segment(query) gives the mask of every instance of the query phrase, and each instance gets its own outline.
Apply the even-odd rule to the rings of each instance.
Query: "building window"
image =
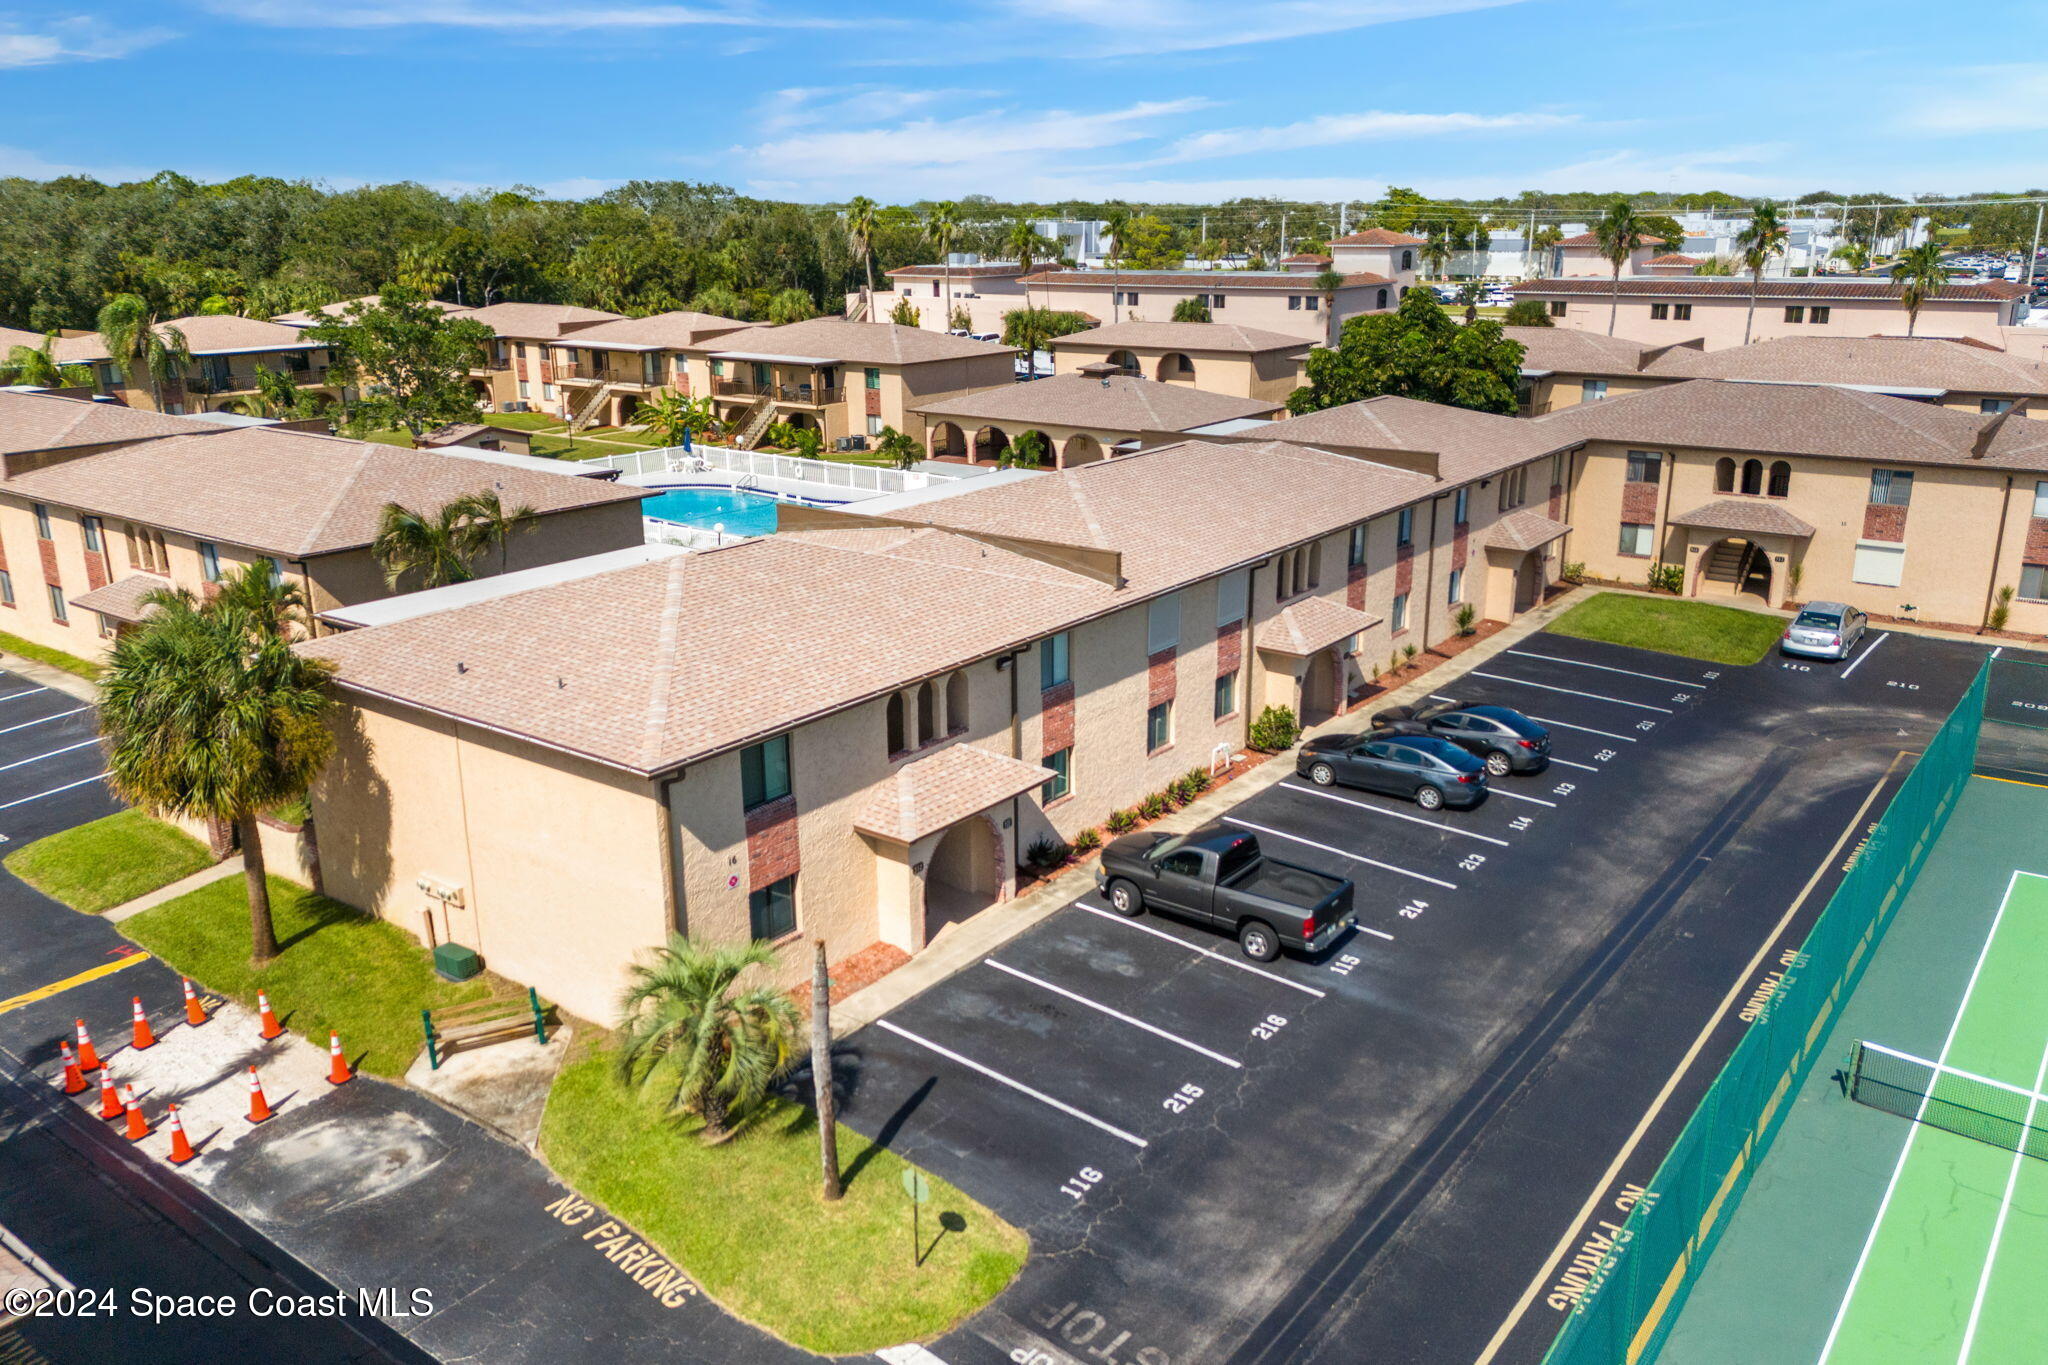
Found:
[[[1243,619],[1246,613],[1250,571],[1243,568],[1231,570],[1217,579],[1217,600],[1216,625],[1219,630]]]
[[[61,624],[68,624],[68,611],[62,588],[57,584],[48,584],[47,589],[53,620]]]
[[[1401,509],[1397,515],[1397,547],[1412,546],[1413,540],[1414,508],[1408,507]]]
[[[917,742],[920,747],[933,741],[937,734],[937,695],[932,683],[928,680],[918,686],[916,693],[916,712]]]
[[[1660,453],[1635,450],[1627,452],[1627,481],[1633,483],[1641,482],[1654,484],[1660,481],[1662,457]]]
[[[81,520],[86,551],[92,553],[103,553],[102,520],[95,516],[85,515]]]
[[[879,367],[864,367],[864,387],[869,390],[879,390],[881,386],[881,371]]]
[[[210,583],[220,582],[223,576],[217,546],[210,542],[201,541],[196,544],[201,559],[203,578]]]
[[[529,381],[521,380],[517,382],[518,398],[525,400],[530,400],[531,396],[531,386]]]
[[[1127,291],[1120,294],[1119,301],[1122,305],[1135,307],[1139,302],[1139,296],[1137,292]]]
[[[2048,480],[2036,482],[2035,488],[2032,515],[2036,517],[2048,517]]]
[[[1288,298],[1288,307],[1290,311],[1300,311],[1302,307],[1302,300],[1301,296],[1295,295]]]
[[[1172,701],[1168,700],[1156,704],[1148,710],[1146,722],[1147,754],[1156,753],[1169,747],[1172,742]]]
[[[117,633],[116,627],[112,619],[106,614],[94,612],[98,636],[103,639],[114,639]]]
[[[1462,585],[1463,571],[1458,569],[1452,569],[1448,576],[1447,602],[1454,605],[1462,601]]]
[[[1549,304],[1549,312],[1551,317],[1562,317],[1567,315],[1567,300],[1552,300]]]
[[[885,740],[888,753],[892,756],[909,750],[904,695],[899,691],[891,693],[885,705]]]
[[[1377,292],[1377,297],[1376,308],[1384,310],[1388,305],[1388,291],[1384,288],[1380,288]]]
[[[1397,634],[1407,629],[1408,607],[1409,594],[1404,593],[1396,596],[1393,600],[1391,609],[1390,626],[1391,631]]]
[[[1681,321],[1689,321],[1692,317],[1693,306],[1689,303],[1681,303],[1673,306],[1673,319]]]
[[[52,531],[50,514],[46,505],[35,502],[32,506],[38,537],[44,540],[52,539]]]
[[[867,435],[874,437],[880,437],[884,429],[884,420],[880,414],[872,414],[867,417]]]
[[[793,933],[797,926],[795,900],[796,874],[791,874],[749,894],[750,929],[753,939],[773,941]]]
[[[1731,457],[1722,457],[1716,461],[1715,472],[1715,488],[1717,492],[1730,493],[1734,492],[1736,463]]]
[[[1897,587],[1902,584],[1904,550],[1902,546],[1879,543],[1859,542],[1855,549],[1852,573],[1853,581],[1862,584]]]
[[[1041,784],[1041,805],[1048,805],[1069,795],[1071,791],[1071,778],[1070,774],[1072,750],[1070,746],[1045,757],[1042,761],[1043,766],[1052,770],[1054,775]]]
[[[1810,324],[1825,324],[1829,322],[1831,311],[1830,306],[1814,306],[1809,309],[1808,320]]]
[[[1788,496],[1791,468],[1788,462],[1780,460],[1773,463],[1770,467],[1768,479],[1767,490],[1769,496],[1781,498]]]
[[[1898,505],[1903,506],[1910,504],[1914,474],[1910,471],[1872,469],[1869,501],[1874,504]]]
[[[1987,398],[1980,400],[1979,405],[1980,414],[1989,415],[1995,415],[2004,413],[2013,407],[2013,400],[2007,399]]]
[[[2030,600],[2041,600],[2048,599],[2048,565],[2029,564],[2022,567],[2018,589],[2018,597]]]
[[[1668,320],[1670,306],[1666,303],[1652,303],[1650,307],[1650,316],[1652,320]]]
[[[1607,381],[1600,379],[1584,379],[1581,384],[1581,402],[1588,402],[1603,400],[1607,396],[1608,386]]]
[[[1215,679],[1214,694],[1214,718],[1220,721],[1234,714],[1237,709],[1236,695],[1238,674],[1234,671],[1229,673],[1221,674]]]
[[[1320,306],[1321,301],[1320,296],[1314,295],[1306,297],[1304,301],[1304,307],[1306,311],[1318,311]]]
[[[1070,636],[1067,631],[1044,638],[1040,646],[1040,663],[1041,691],[1069,682],[1070,678]]]
[[[786,733],[743,750],[740,757],[743,792],[743,809],[751,810],[788,796],[791,791],[789,760],[789,738]]]
[[[1227,295],[1218,293],[1207,296],[1208,305],[1213,309],[1219,310],[1225,307],[1227,300]]]
[[[1454,496],[1454,525],[1462,526],[1467,524],[1469,520],[1469,502],[1470,490],[1469,485],[1458,489]]]
[[[1499,478],[1498,501],[1498,510],[1507,511],[1521,506],[1526,500],[1528,466],[1521,466],[1504,472]]]
[[[12,579],[9,571],[0,568],[0,606],[15,607],[16,601]]]
[[[1147,654],[1152,655],[1177,647],[1179,640],[1179,594],[1169,594],[1151,601],[1147,606]]]
[[[1622,556],[1647,558],[1650,554],[1652,526],[1642,523],[1622,523],[1620,529],[1619,552]]]
[[[1366,563],[1367,533],[1365,524],[1360,524],[1351,528],[1348,538],[1347,563],[1349,567],[1360,567]]]
[[[1784,307],[1784,321],[1789,324],[1799,324],[1804,322],[1805,310],[1803,306],[1793,305]]]

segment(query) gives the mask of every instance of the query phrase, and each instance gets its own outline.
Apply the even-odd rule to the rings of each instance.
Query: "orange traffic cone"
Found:
[[[182,979],[186,1020],[189,1026],[198,1027],[208,1022],[208,1016],[189,978]]]
[[[63,1088],[66,1095],[82,1093],[87,1088],[87,1083],[75,1057],[69,1043],[59,1043],[64,1062],[64,1076]]]
[[[136,1050],[144,1050],[154,1046],[156,1042],[153,1032],[144,1011],[138,995],[133,1000],[133,1030],[132,1047]]]
[[[261,1025],[260,1036],[267,1040],[277,1038],[283,1031],[265,992],[259,990],[259,1006]]]
[[[171,1139],[169,1161],[173,1164],[183,1164],[192,1160],[196,1155],[179,1117],[177,1106],[173,1104],[168,1107],[168,1127]]]
[[[137,1141],[149,1136],[151,1130],[144,1117],[134,1094],[133,1085],[125,1087],[123,1097],[126,1108],[127,1127],[126,1136],[129,1141]]]
[[[121,1119],[125,1112],[125,1106],[116,1087],[110,1071],[102,1069],[100,1118],[110,1121]]]
[[[331,1085],[340,1085],[349,1082],[353,1076],[343,1054],[342,1049],[337,1032],[330,1031],[330,1073],[327,1079]]]
[[[77,1019],[76,1024],[79,1063],[82,1071],[88,1073],[101,1068],[103,1064],[94,1047],[85,1023],[82,1019]]]
[[[252,1066],[249,1070],[250,1092],[250,1105],[248,1120],[251,1124],[259,1124],[272,1117],[272,1112],[267,1103],[256,1068]]]

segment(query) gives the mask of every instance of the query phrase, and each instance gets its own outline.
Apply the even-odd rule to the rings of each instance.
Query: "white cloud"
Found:
[[[61,176],[87,176],[109,184],[143,180],[155,173],[155,168],[125,165],[108,165],[92,166],[51,160],[35,152],[22,148],[0,145],[0,177],[16,177],[34,180],[44,180]]]
[[[1553,129],[1577,123],[1576,115],[1532,112],[1489,115],[1466,113],[1437,114],[1370,111],[1353,114],[1323,115],[1285,125],[1224,129],[1188,135],[1175,141],[1153,165],[1398,138],[1416,138],[1480,132],[1510,132]]]
[[[166,29],[154,28],[118,30],[96,20],[81,17],[50,22],[35,30],[0,25],[0,69],[7,69],[121,58],[177,36]]]
[[[1944,73],[1939,83],[1942,93],[1924,98],[1907,107],[1899,119],[1900,126],[1909,131],[1951,136],[1998,132],[2048,131],[2048,64],[2015,63],[1964,68]]]
[[[771,92],[756,108],[756,125],[765,133],[821,124],[875,123],[902,117],[947,100],[991,98],[996,92],[964,89],[902,89],[878,85],[826,87],[795,87]]]
[[[749,6],[662,4],[619,4],[586,7],[564,6],[543,0],[339,0],[332,4],[308,5],[298,0],[207,0],[207,7],[217,14],[274,27],[366,30],[426,26],[519,33],[604,30],[629,31],[701,26],[841,27],[853,21],[766,14]]]
[[[1247,4],[1240,0],[1003,0],[1004,6],[1030,25],[1019,39],[1025,46],[1049,48],[1064,56],[1123,56],[1207,50],[1335,33],[1365,27],[1506,6],[1523,0],[1281,0],[1277,3]]]

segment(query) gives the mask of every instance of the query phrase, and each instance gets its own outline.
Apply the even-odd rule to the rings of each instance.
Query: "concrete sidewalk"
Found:
[[[45,687],[71,695],[87,702],[98,703],[98,689],[94,682],[62,669],[0,649],[0,668]]]
[[[158,889],[101,912],[102,918],[117,923],[227,877],[244,874],[245,868],[243,857],[236,855]]]

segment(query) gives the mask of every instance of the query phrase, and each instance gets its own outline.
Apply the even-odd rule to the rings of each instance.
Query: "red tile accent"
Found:
[[[1042,690],[1040,699],[1042,739],[1041,756],[1052,754],[1073,745],[1075,729],[1075,694],[1073,685],[1070,681]]]
[[[746,812],[749,873],[748,880],[749,891],[758,890],[798,871],[800,867],[797,806],[792,794]]]
[[[1621,510],[1621,521],[1640,524],[1653,524],[1656,520],[1657,499],[1659,484],[1638,481],[1624,483]]]
[[[864,410],[866,415],[881,416],[881,392],[877,389],[864,389]]]
[[[1363,564],[1347,566],[1347,604],[1354,609],[1364,609],[1366,600],[1366,588],[1368,577],[1367,566]]]
[[[683,365],[677,364],[671,386],[678,395],[686,397],[690,396],[691,390],[690,386],[691,382],[687,369]]]
[[[552,383],[555,377],[553,362],[545,359],[540,362],[540,376],[543,383]]]
[[[1902,505],[1870,503],[1866,507],[1862,535],[1862,539],[1903,543],[1908,508]]]
[[[1177,660],[1177,649],[1166,649],[1148,657],[1148,707],[1172,699],[1176,694]]]
[[[86,552],[84,556],[89,588],[95,590],[108,585],[109,579],[105,553],[99,552]]]
[[[1563,511],[1564,490],[1562,484],[1553,484],[1550,489],[1547,515],[1553,520],[1562,520]]]
[[[1451,569],[1461,570],[1466,566],[1469,549],[1469,523],[1458,523],[1455,528],[1451,556]]]
[[[527,367],[527,362],[524,356],[515,358],[515,370],[516,380],[525,381],[529,378]]]
[[[2048,518],[2034,517],[2029,521],[2022,559],[2025,564],[2048,564]],[[0,559],[0,568],[5,568],[4,559]]]
[[[55,586],[62,586],[56,551],[53,541],[46,539],[38,539],[38,549],[45,583]]]
[[[1413,543],[1397,548],[1395,567],[1395,595],[1411,592],[1413,584]]]
[[[1217,642],[1217,676],[1235,673],[1242,665],[1242,622],[1233,622],[1218,629]]]

